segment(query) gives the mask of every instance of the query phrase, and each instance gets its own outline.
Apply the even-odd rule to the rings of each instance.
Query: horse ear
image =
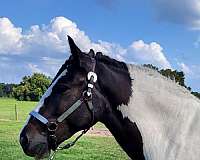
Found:
[[[68,42],[70,47],[71,53],[74,58],[78,58],[82,52],[77,46],[72,38],[68,35]]]
[[[89,53],[88,53],[90,57],[94,58],[95,57],[95,53],[93,49],[90,49]]]

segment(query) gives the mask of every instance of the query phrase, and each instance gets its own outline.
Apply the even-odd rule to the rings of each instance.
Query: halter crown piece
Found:
[[[30,115],[45,125],[46,125],[48,133],[48,140],[50,144],[51,148],[51,149],[56,150],[50,155],[49,160],[52,160],[54,157],[57,151],[60,150],[67,149],[73,146],[90,128],[93,124],[94,118],[94,113],[92,101],[92,91],[94,87],[94,83],[96,83],[97,79],[97,74],[94,72],[96,63],[94,63],[92,69],[93,67],[92,71],[88,72],[87,77],[88,82],[87,87],[87,89],[83,92],[81,97],[71,106],[70,106],[68,110],[67,110],[54,121],[50,121],[39,113],[35,111],[30,112],[29,115]],[[66,118],[72,114],[76,109],[80,107],[82,103],[85,103],[90,111],[91,113],[91,123],[90,127],[82,131],[82,133],[78,136],[77,136],[75,140],[66,144],[63,146],[58,146],[57,143],[57,138],[55,134],[56,131],[58,127],[59,123],[63,122]]]

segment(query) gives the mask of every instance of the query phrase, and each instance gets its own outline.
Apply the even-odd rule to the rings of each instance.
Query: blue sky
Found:
[[[13,1],[11,0],[2,0],[0,7],[0,70],[1,74],[0,78],[0,82],[12,82],[19,83],[23,75],[29,75],[35,72],[41,72],[51,76],[55,75],[56,72],[59,67],[69,55],[69,50],[66,37],[66,34],[71,35],[82,50],[86,51],[90,48],[94,48],[96,51],[100,51],[114,58],[125,61],[129,63],[151,63],[163,68],[169,68],[181,70],[185,71],[187,84],[193,88],[193,90],[200,91],[200,52],[200,2],[197,0],[150,0],[143,0],[139,1],[129,0],[84,0],[86,1],[76,0],[50,0],[28,0]]]

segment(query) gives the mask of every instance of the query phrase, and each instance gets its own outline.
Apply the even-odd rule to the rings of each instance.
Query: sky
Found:
[[[32,74],[35,72],[40,72],[52,77],[55,75],[59,68],[70,55],[67,37],[69,35],[73,38],[82,51],[88,52],[90,48],[103,53],[126,63],[143,64],[151,63],[161,68],[170,68],[185,72],[186,78],[186,83],[195,91],[200,91],[200,0],[142,0],[138,1],[134,0],[61,0],[28,0],[22,0],[18,1],[8,0],[2,0],[0,7],[0,82],[9,83],[19,83],[23,76]]]

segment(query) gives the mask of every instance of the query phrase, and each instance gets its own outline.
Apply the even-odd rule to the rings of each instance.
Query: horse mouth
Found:
[[[37,160],[39,160],[44,159],[49,157],[50,153],[50,151],[47,145],[44,144],[46,143],[42,144],[39,144],[34,146],[31,150],[34,151],[34,155],[31,156],[33,157]]]

